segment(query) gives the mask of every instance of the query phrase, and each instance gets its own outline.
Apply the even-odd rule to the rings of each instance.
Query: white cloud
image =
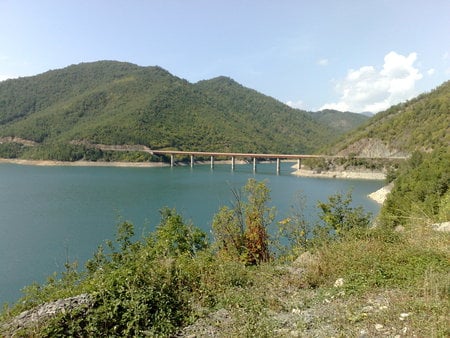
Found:
[[[435,70],[436,69],[432,68],[428,70],[427,73],[430,77],[431,76],[435,74]]]
[[[286,104],[291,107],[293,108],[300,109],[304,108],[304,102],[301,100],[299,100],[294,102],[292,101],[287,101]]]
[[[329,60],[327,59],[321,59],[317,61],[317,64],[320,66],[327,66],[329,64]]]
[[[392,51],[384,57],[384,63],[382,69],[378,70],[373,66],[365,66],[356,70],[350,69],[347,74],[346,78],[337,82],[336,89],[340,96],[339,102],[325,104],[321,109],[329,109],[346,110],[356,112],[365,112],[363,111],[378,112],[388,108],[392,105],[410,98],[415,95],[415,83],[423,77],[419,70],[414,65],[417,58],[417,53],[410,53],[407,57]]]

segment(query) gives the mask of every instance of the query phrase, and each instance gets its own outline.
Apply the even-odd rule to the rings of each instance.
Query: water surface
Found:
[[[228,165],[217,164],[213,170],[207,165],[191,167],[135,168],[93,167],[46,167],[9,164],[0,164],[0,304],[17,300],[23,287],[35,281],[41,283],[55,271],[64,271],[64,262],[77,260],[81,266],[105,240],[114,238],[116,224],[123,219],[134,223],[137,233],[148,232],[159,222],[159,210],[163,207],[175,208],[187,219],[209,233],[212,218],[221,206],[230,204],[232,197],[231,189],[242,187],[251,176],[259,180],[266,180],[271,192],[271,204],[277,208],[277,220],[287,217],[298,193],[302,192],[307,198],[309,218],[317,212],[313,209],[318,200],[326,200],[328,196],[337,192],[345,192],[352,189],[355,203],[374,213],[378,212],[380,206],[366,197],[383,185],[383,181],[351,180],[340,180],[296,177],[290,174],[290,163],[282,163],[281,175],[276,175],[275,164],[259,164],[257,173],[252,173],[252,165],[238,165],[233,173]]]

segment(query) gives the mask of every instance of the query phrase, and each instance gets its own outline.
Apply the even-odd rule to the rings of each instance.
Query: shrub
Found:
[[[223,208],[215,215],[212,226],[217,248],[220,255],[235,260],[239,260],[251,265],[257,264],[270,260],[269,237],[267,230],[274,217],[273,210],[266,205],[270,198],[270,192],[265,183],[250,179],[247,183],[243,190],[247,200],[243,202],[240,191],[233,191],[235,198],[235,203],[232,209],[227,207]]]
[[[329,197],[327,203],[323,202],[318,202],[318,207],[320,210],[319,217],[323,223],[322,228],[326,230],[330,236],[342,237],[351,230],[363,228],[367,228],[370,224],[371,218],[372,217],[370,213],[365,213],[363,207],[351,207],[352,197],[350,191],[344,196],[338,193]]]

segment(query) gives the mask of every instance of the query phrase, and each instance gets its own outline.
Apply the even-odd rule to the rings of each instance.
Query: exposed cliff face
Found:
[[[331,154],[369,156],[406,156],[416,151],[430,152],[441,147],[448,147],[450,143],[450,134],[449,130],[450,122],[450,81],[448,81],[431,92],[423,94],[409,101],[394,106],[383,112],[378,113],[362,126],[348,134],[327,151]]]
[[[346,148],[338,152],[338,155],[342,155],[347,156],[352,155],[356,155],[364,157],[401,157],[408,156],[408,153],[388,144],[377,138],[363,138],[351,144]]]

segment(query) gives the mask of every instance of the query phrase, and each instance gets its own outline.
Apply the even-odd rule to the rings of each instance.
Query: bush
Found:
[[[217,249],[220,255],[229,259],[241,261],[251,265],[259,264],[270,260],[269,237],[267,229],[273,220],[274,216],[272,208],[267,207],[267,203],[270,199],[269,190],[264,182],[258,182],[253,179],[249,179],[243,190],[247,200],[243,202],[240,191],[233,191],[235,198],[235,204],[232,209],[226,207],[222,208],[214,218],[212,227]]]
[[[342,237],[351,230],[366,228],[370,225],[372,215],[369,213],[365,213],[362,207],[351,207],[352,197],[350,191],[344,196],[339,193],[333,195],[328,198],[328,203],[322,202],[318,202],[318,207],[320,210],[319,217],[324,224],[320,225],[330,236]]]

